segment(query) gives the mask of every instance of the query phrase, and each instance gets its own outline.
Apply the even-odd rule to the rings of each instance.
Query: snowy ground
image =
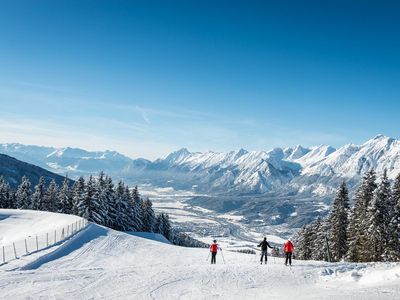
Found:
[[[64,215],[61,219],[59,214],[53,213],[29,210],[22,211],[14,210],[0,209],[0,246],[7,245],[14,241],[18,241],[30,236],[38,235],[69,225],[81,218],[71,215]]]
[[[206,249],[184,248],[115,231],[96,225],[91,225],[61,245],[53,248],[39,256],[0,266],[0,299],[211,299],[393,299],[400,299],[400,264],[348,264],[344,263],[332,264],[317,262],[294,261],[293,268],[285,267],[282,260],[269,258],[269,265],[260,265],[255,255],[240,254],[227,251],[223,252],[226,264],[223,263],[221,254],[217,258],[218,265],[211,265],[206,260],[208,253]],[[20,231],[29,230],[29,226],[20,225]],[[68,216],[59,215],[60,222]],[[42,230],[46,230],[44,222]]]
[[[289,235],[284,239],[276,234],[271,234],[271,232],[279,232],[279,226],[271,226],[271,228],[259,228],[247,226],[243,221],[243,216],[231,214],[219,214],[213,211],[197,206],[192,206],[184,202],[196,195],[192,192],[175,190],[172,188],[158,188],[146,185],[139,188],[143,196],[149,196],[153,203],[154,209],[158,212],[164,212],[168,213],[172,221],[177,228],[206,243],[211,243],[213,238],[216,238],[221,245],[228,249],[234,250],[243,249],[256,249],[256,246],[265,235],[271,243],[281,246]]]

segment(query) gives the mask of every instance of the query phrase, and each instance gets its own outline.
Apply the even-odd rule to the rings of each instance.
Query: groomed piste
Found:
[[[132,234],[115,231],[95,224],[89,224],[86,228],[63,242],[42,251],[16,259],[0,266],[0,298],[5,299],[188,299],[391,299],[400,299],[400,264],[380,264],[327,263],[311,261],[295,261],[291,268],[284,266],[282,259],[269,257],[268,265],[259,265],[258,256],[224,251],[225,265],[220,255],[217,256],[217,265],[211,265],[207,260],[208,250],[178,247],[167,243],[162,237],[151,234]],[[0,244],[21,238],[68,224],[74,216],[42,212],[0,209]]]

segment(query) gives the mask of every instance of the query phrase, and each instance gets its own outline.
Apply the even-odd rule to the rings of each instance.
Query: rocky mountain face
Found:
[[[59,185],[63,185],[64,177],[50,172],[44,169],[31,164],[26,163],[6,155],[0,153],[0,176],[3,176],[6,182],[8,182],[13,189],[16,189],[21,182],[22,176],[27,176],[33,186],[39,182],[39,177],[43,176],[47,185],[53,180]],[[72,185],[74,181],[70,180],[70,184]]]

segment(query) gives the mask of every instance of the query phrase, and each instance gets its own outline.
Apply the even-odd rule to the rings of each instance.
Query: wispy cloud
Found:
[[[145,107],[137,105],[121,104],[113,104],[112,107],[120,110],[127,111],[139,112],[142,116],[145,121],[145,117],[146,117],[150,122],[150,116],[159,116],[173,119],[192,120],[202,120],[206,118],[216,117],[208,112],[199,111],[182,109],[183,108],[173,108],[168,110],[160,109],[149,107]],[[145,116],[143,116],[143,112]]]
[[[135,107],[137,111],[139,111],[143,119],[147,124],[151,124],[148,114],[145,109],[142,108],[138,106]]]

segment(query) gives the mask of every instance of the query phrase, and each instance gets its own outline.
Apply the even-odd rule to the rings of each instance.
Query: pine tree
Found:
[[[9,208],[14,209],[18,208],[17,205],[15,195],[15,191],[13,190],[9,187]]]
[[[127,213],[128,213],[128,204],[130,195],[128,190],[128,196],[126,193],[125,184],[121,181],[120,180],[117,186],[115,202],[116,216],[114,227],[115,229],[120,230],[124,230],[124,231],[129,229],[129,221]]]
[[[101,208],[99,201],[99,193],[96,187],[96,183],[94,177],[90,176],[88,181],[85,186],[83,198],[80,201],[77,206],[78,211],[78,215],[85,218],[89,221],[101,224],[103,223]]]
[[[154,211],[152,207],[152,202],[147,198],[144,202],[143,200],[142,209],[142,218],[143,226],[142,231],[149,232],[153,232],[153,230],[155,222],[155,216]]]
[[[311,224],[307,224],[309,225],[306,225],[299,231],[294,240],[294,242],[297,246],[297,253],[296,257],[301,260],[309,260],[311,259],[313,250],[312,246],[312,237],[313,233],[312,231]]]
[[[370,246],[368,235],[369,222],[367,216],[367,209],[373,197],[374,191],[376,188],[376,177],[375,173],[372,169],[364,175],[361,185],[358,189],[355,198],[354,206],[350,217],[348,233],[348,252],[346,256],[348,260],[355,262],[366,262],[370,261]]]
[[[91,205],[90,209],[91,215],[88,220],[104,226],[106,213],[104,205],[101,202],[100,196],[100,192],[97,185],[95,180],[93,179],[94,184],[93,187],[93,192],[90,203]],[[90,177],[89,180],[90,182]]]
[[[382,261],[383,257],[384,249],[387,243],[386,238],[387,236],[388,224],[386,224],[386,220],[389,216],[388,215],[388,209],[387,205],[391,196],[390,183],[388,178],[386,169],[385,169],[381,179],[381,181],[374,193],[373,198],[368,207],[367,212],[367,221],[369,222],[368,233],[368,244],[371,246],[369,250],[370,254],[370,260],[375,261]]]
[[[109,202],[108,198],[109,198],[107,187],[107,184],[104,172],[102,170],[99,175],[97,182],[96,188],[98,192],[99,198],[100,209],[99,213],[102,220],[102,224],[100,225],[104,225],[107,226],[108,222],[108,218]]]
[[[155,219],[154,223],[153,230],[155,233],[160,233],[160,235],[163,231],[163,222],[161,214],[158,214]]]
[[[125,215],[125,220],[126,224],[125,231],[135,231],[136,229],[134,225],[134,211],[133,206],[131,200],[131,194],[128,186],[125,186],[124,196],[124,200],[126,204]]]
[[[53,180],[52,180],[49,185],[45,192],[44,200],[42,204],[41,210],[56,212],[57,203],[58,201],[58,187],[55,181]]]
[[[169,240],[173,240],[173,232],[171,227],[171,223],[169,217],[169,215],[164,213],[159,213],[155,219],[155,220],[153,228],[154,232],[157,233],[162,234],[165,238]]]
[[[394,182],[393,186],[392,195],[393,211],[390,224],[389,222],[388,232],[387,247],[384,252],[386,260],[391,261],[395,261],[400,262],[400,172]]]
[[[0,176],[0,208],[12,208],[13,204],[11,200],[12,196],[12,193],[9,184],[4,180],[3,176]]]
[[[31,188],[31,184],[29,180],[26,176],[23,176],[22,179],[21,183],[19,186],[15,195],[16,207],[22,209],[27,209],[31,208],[31,195],[32,193]]]
[[[59,213],[70,214],[72,213],[73,203],[73,199],[71,190],[68,183],[68,177],[65,177],[63,184],[59,191],[58,196],[58,201],[57,210]]]
[[[167,214],[162,213],[161,215],[161,219],[163,224],[163,229],[161,233],[163,234],[166,239],[171,240],[172,236],[171,224],[170,222],[169,215]]]
[[[329,243],[330,249],[332,256],[332,261],[340,261],[346,254],[348,250],[348,245],[347,241],[348,235],[347,233],[349,221],[348,219],[349,215],[349,199],[347,186],[344,180],[337,191],[332,207],[332,210],[328,219],[329,227]]]
[[[131,195],[131,199],[132,197],[133,201],[137,201],[141,199],[140,194],[138,190],[138,188],[136,185],[132,190]]]
[[[84,202],[85,186],[85,181],[83,177],[80,177],[74,184],[72,190],[72,196],[73,202],[72,209],[71,213],[75,215],[79,215],[79,211],[78,206],[83,200]]]
[[[131,222],[132,230],[136,231],[140,231],[144,227],[142,219],[143,219],[143,202],[140,196],[137,185],[131,192],[130,202],[131,212]]]
[[[329,232],[329,223],[318,218],[317,220],[310,224],[309,235],[310,233],[310,246],[311,250],[310,259],[317,260],[328,260],[328,250],[326,246],[327,233]]]
[[[106,200],[107,214],[106,218],[104,221],[106,225],[107,226],[113,228],[116,222],[117,217],[116,206],[116,198],[114,186],[113,182],[111,178],[111,177],[106,176],[105,181],[104,195],[103,196],[105,202]]]
[[[45,181],[43,176],[41,176],[38,183],[35,187],[34,192],[32,195],[31,208],[34,210],[40,210],[44,207],[45,187]]]

